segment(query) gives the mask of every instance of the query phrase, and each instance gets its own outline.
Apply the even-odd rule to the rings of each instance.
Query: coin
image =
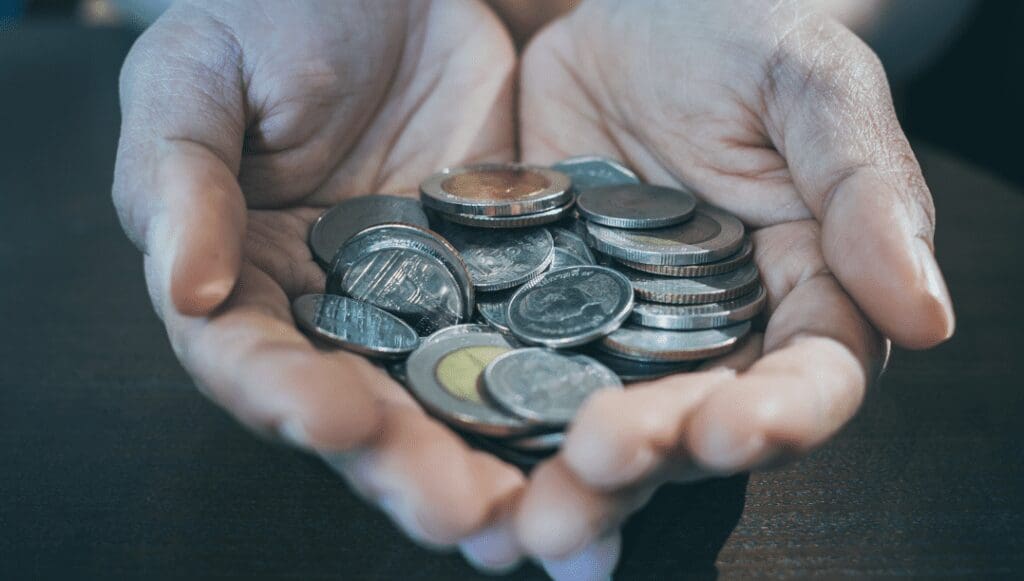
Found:
[[[420,184],[422,204],[446,214],[462,214],[496,216],[519,216],[549,210],[566,205],[571,200],[570,179],[564,174],[547,168],[522,164],[480,164],[457,168],[449,168],[431,176]]]
[[[588,239],[595,249],[614,258],[647,264],[679,266],[714,262],[734,254],[743,242],[744,226],[736,217],[722,210],[710,206],[700,205],[690,220],[681,224],[664,228],[639,231],[608,227],[590,222],[586,223]]]
[[[623,184],[635,184],[640,182],[636,174],[621,163],[612,159],[598,156],[578,156],[563,160],[553,165],[552,169],[562,172],[570,177],[575,188],[580,191],[593,187]]]
[[[736,270],[722,274],[695,278],[664,277],[636,272],[623,273],[629,278],[638,297],[644,300],[661,303],[693,305],[728,300],[750,293],[759,283],[759,274],[756,265],[749,263]]]
[[[581,264],[595,264],[595,257],[581,235],[571,229],[562,227],[549,227],[548,229],[552,236],[555,248],[576,256],[579,260]]]
[[[628,316],[633,304],[633,291],[628,279],[619,272],[601,266],[576,266],[548,272],[519,289],[511,299],[508,310],[508,323],[512,334],[524,342],[552,347],[570,347],[590,342],[617,329]]]
[[[435,342],[457,336],[476,333],[494,333],[494,329],[486,325],[473,323],[456,325],[443,328],[428,336],[421,339],[421,345],[423,345]]]
[[[571,200],[568,204],[551,209],[533,213],[514,216],[495,216],[464,214],[444,214],[444,219],[459,224],[478,228],[499,229],[510,229],[532,227],[554,223],[570,214],[573,208],[573,204]]]
[[[573,266],[583,266],[593,264],[583,260],[576,255],[562,248],[556,248],[553,249],[553,257],[549,269],[552,270],[556,270]]]
[[[367,303],[341,296],[321,294],[308,294],[296,298],[292,304],[292,311],[299,326],[315,337],[350,351],[371,357],[388,358],[402,357],[411,352],[417,347],[419,339],[415,331],[407,324],[395,316]]]
[[[502,445],[518,451],[534,453],[541,452],[545,452],[557,450],[565,441],[565,432],[553,432],[548,434],[532,435],[500,440]]]
[[[570,422],[583,402],[598,390],[610,388],[621,388],[622,384],[615,374],[592,358],[582,355],[564,355],[544,348],[524,348],[505,353],[490,362],[484,372],[484,384],[486,391],[499,405],[516,415],[533,422],[551,426],[563,426]]]
[[[512,297],[518,289],[511,289],[507,290],[490,293],[480,293],[477,297],[476,307],[480,315],[489,325],[502,332],[510,333],[508,322],[508,306]]]
[[[596,345],[599,349],[622,357],[644,361],[658,362],[671,361],[689,361],[710,358],[730,351],[751,329],[749,321],[726,327],[705,330],[683,331],[662,330],[631,326],[625,326],[605,337]]]
[[[516,231],[491,231],[464,227],[450,223],[440,226],[439,231],[459,252],[469,271],[473,285],[477,290],[487,292],[507,289],[528,282],[549,267],[553,257],[553,238],[547,230],[542,228]]]
[[[662,265],[651,265],[619,259],[615,259],[620,263],[635,270],[667,276],[686,277],[696,277],[709,276],[729,272],[738,268],[749,262],[753,254],[753,244],[748,237],[737,252],[728,257],[714,263],[678,266]]]
[[[454,248],[435,234],[414,226],[391,224],[371,227],[350,239],[339,251],[332,264],[327,283],[328,292],[364,300],[409,320],[420,334],[428,335],[441,328],[467,320],[473,313],[473,291],[468,272]]]
[[[527,434],[536,429],[526,421],[502,410],[488,401],[480,390],[481,377],[485,367],[495,358],[512,349],[511,345],[498,333],[469,333],[427,343],[410,355],[406,363],[409,390],[428,412],[453,426],[470,432],[499,437]]]
[[[405,223],[425,228],[429,227],[428,219],[420,203],[415,199],[397,196],[379,194],[356,197],[346,200],[328,209],[316,220],[310,229],[308,242],[316,261],[325,268],[329,266],[340,247],[353,236],[369,227],[386,223]]]
[[[716,328],[752,319],[763,309],[767,296],[764,288],[758,284],[755,290],[740,297],[731,300],[693,305],[675,305],[640,302],[636,303],[630,316],[630,322],[646,327],[673,330],[692,330]]]
[[[682,190],[645,184],[624,184],[591,188],[581,191],[576,200],[577,211],[588,221],[612,227],[634,229],[650,229],[666,227],[682,223],[690,219],[696,209],[697,201],[692,193]]]
[[[652,380],[667,376],[690,371],[696,367],[696,363],[691,361],[677,362],[663,362],[641,361],[618,356],[610,353],[601,351],[593,348],[591,355],[611,370],[625,383],[632,383]]]

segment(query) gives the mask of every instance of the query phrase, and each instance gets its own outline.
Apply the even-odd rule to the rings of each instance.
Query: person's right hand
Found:
[[[309,225],[327,207],[347,197],[377,192],[415,194],[419,180],[442,167],[482,160],[511,160],[514,154],[512,90],[516,56],[506,32],[488,8],[470,0],[339,2],[322,0],[181,3],[176,4],[137,41],[123,68],[121,92],[123,123],[113,195],[125,231],[143,252],[150,295],[178,357],[203,391],[252,429],[320,453],[364,496],[380,505],[412,538],[429,545],[458,545],[477,566],[505,568],[520,558],[505,518],[524,482],[520,472],[487,454],[471,451],[454,433],[426,415],[393,380],[360,356],[317,350],[294,326],[288,305],[294,296],[323,290],[325,277],[305,244]]]

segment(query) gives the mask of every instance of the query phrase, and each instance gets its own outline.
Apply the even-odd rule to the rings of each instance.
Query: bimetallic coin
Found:
[[[696,367],[697,363],[692,361],[678,362],[662,362],[640,361],[622,357],[596,349],[592,349],[591,355],[611,370],[625,383],[633,383],[652,380],[667,376],[690,371]]]
[[[445,214],[462,214],[496,216],[521,216],[565,206],[571,199],[571,180],[564,174],[547,168],[522,164],[481,164],[458,168],[449,168],[431,176],[421,183],[420,190],[423,204]]]
[[[560,427],[569,423],[585,400],[598,390],[622,387],[622,383],[615,374],[595,360],[583,355],[565,355],[543,348],[526,348],[509,352],[494,359],[484,370],[484,386],[489,396],[502,407],[516,415],[536,423]]]
[[[504,333],[510,333],[508,322],[508,306],[517,289],[511,289],[492,293],[480,293],[477,298],[476,307],[480,315],[487,323],[487,324]]]
[[[615,259],[620,263],[632,269],[644,272],[666,276],[685,277],[700,277],[721,274],[735,270],[749,262],[753,254],[753,243],[748,237],[739,250],[735,254],[716,262],[705,264],[677,266],[663,265],[651,265],[619,259]]]
[[[519,289],[511,299],[508,309],[508,322],[511,333],[525,343],[555,347],[568,347],[585,344],[616,330],[628,316],[633,304],[633,291],[628,279],[619,272],[601,266],[576,266],[548,272]]]
[[[469,333],[425,344],[410,355],[406,363],[409,390],[428,412],[456,428],[475,433],[498,437],[506,437],[530,433],[536,429],[524,420],[502,410],[488,401],[481,391],[481,377],[486,366],[494,359],[512,349],[508,342],[498,333]]]
[[[329,293],[344,294],[370,302],[382,308],[407,314],[414,320],[420,334],[428,335],[441,328],[459,323],[472,317],[474,292],[468,271],[455,249],[435,233],[411,225],[389,224],[369,228],[350,239],[335,256],[328,274],[327,289]]]
[[[416,199],[389,195],[368,195],[348,199],[328,209],[314,223],[310,230],[308,242],[316,261],[325,268],[329,266],[340,248],[351,238],[363,230],[372,226],[388,223],[404,223],[425,228],[429,227],[428,219],[420,203]]]
[[[451,326],[443,328],[428,336],[421,339],[421,345],[425,345],[457,336],[479,333],[493,333],[494,329],[486,325],[470,323]]]
[[[621,163],[612,159],[598,156],[578,156],[563,160],[553,165],[552,169],[562,172],[570,177],[575,188],[580,191],[593,187],[623,184],[636,184],[641,182],[636,174]]]
[[[478,291],[490,292],[518,286],[534,278],[549,267],[553,257],[553,238],[547,230],[542,228],[514,232],[508,231],[489,231],[465,227],[449,223],[441,226],[439,231],[459,252],[469,271],[473,285]]]
[[[583,260],[576,255],[564,249],[555,247],[553,250],[553,258],[550,265],[549,270],[556,270],[573,266],[582,266],[594,264]]]
[[[545,211],[516,216],[495,216],[464,214],[443,214],[444,219],[451,222],[471,227],[493,229],[512,229],[532,227],[550,224],[558,221],[570,214],[574,208],[571,200],[570,203]]]
[[[678,331],[651,329],[640,327],[626,326],[605,337],[597,344],[597,348],[618,356],[641,361],[660,362],[690,361],[710,358],[730,351],[751,329],[749,321],[726,327],[706,330]]]
[[[677,266],[715,262],[734,254],[742,244],[744,237],[744,226],[736,217],[722,210],[703,205],[698,207],[691,219],[679,225],[649,230],[628,230],[600,225],[591,222],[587,223],[588,240],[595,249],[617,259],[647,264]]]
[[[631,322],[645,327],[672,330],[695,330],[716,328],[750,320],[760,313],[766,301],[766,291],[758,284],[754,291],[738,298],[726,301],[694,305],[675,305],[639,302],[635,304],[630,317]]]
[[[367,303],[336,295],[311,294],[298,297],[292,304],[292,311],[299,326],[315,337],[350,351],[371,357],[388,358],[402,357],[415,350],[419,341],[417,334],[410,326],[395,316]]]
[[[697,201],[693,194],[683,190],[646,184],[625,184],[585,189],[579,194],[576,201],[577,209],[582,217],[592,222],[618,228],[639,229],[649,229],[666,227],[682,223],[690,219],[696,209]]]
[[[549,227],[548,229],[553,238],[555,248],[571,254],[577,257],[581,264],[595,264],[596,262],[593,254],[582,236],[572,229],[561,227]]]
[[[695,278],[682,278],[664,277],[631,271],[623,273],[629,278],[638,297],[644,300],[661,303],[694,305],[729,300],[750,293],[759,283],[759,273],[756,265],[749,263],[736,270],[724,274]]]

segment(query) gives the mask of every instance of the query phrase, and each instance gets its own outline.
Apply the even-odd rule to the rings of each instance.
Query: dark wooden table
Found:
[[[380,514],[360,503],[326,468],[310,457],[258,441],[199,395],[176,361],[148,303],[138,255],[121,234],[109,198],[118,120],[116,81],[120,62],[133,37],[125,32],[36,27],[0,33],[0,507],[0,578],[108,578],[269,577],[370,579],[473,579],[477,575],[457,557],[429,554],[400,537]],[[818,453],[781,471],[663,489],[647,510],[627,524],[621,579],[770,576],[1024,576],[1024,316],[1020,304],[1024,297],[1024,197],[1002,182],[935,150],[918,148],[939,209],[938,251],[959,310],[959,331],[954,341],[926,353],[897,352],[885,380],[850,427]],[[541,578],[537,568],[518,571],[517,578]]]

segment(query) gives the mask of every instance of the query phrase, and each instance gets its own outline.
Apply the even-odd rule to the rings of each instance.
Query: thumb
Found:
[[[221,25],[206,20],[202,12],[171,9],[136,42],[124,65],[121,78],[122,130],[115,171],[113,199],[128,236],[142,249],[151,263],[150,290],[159,313],[170,307],[186,316],[206,316],[230,295],[239,274],[247,208],[236,178],[244,133],[244,113],[239,50]]]
[[[955,324],[951,300],[933,251],[934,206],[918,164],[896,118],[885,74],[876,56],[860,40],[836,22],[807,19],[780,42],[771,70],[766,97],[767,125],[774,130],[773,141],[786,158],[795,186],[822,226],[822,249],[826,264],[874,325],[899,344],[911,348],[928,348],[951,337]]]

